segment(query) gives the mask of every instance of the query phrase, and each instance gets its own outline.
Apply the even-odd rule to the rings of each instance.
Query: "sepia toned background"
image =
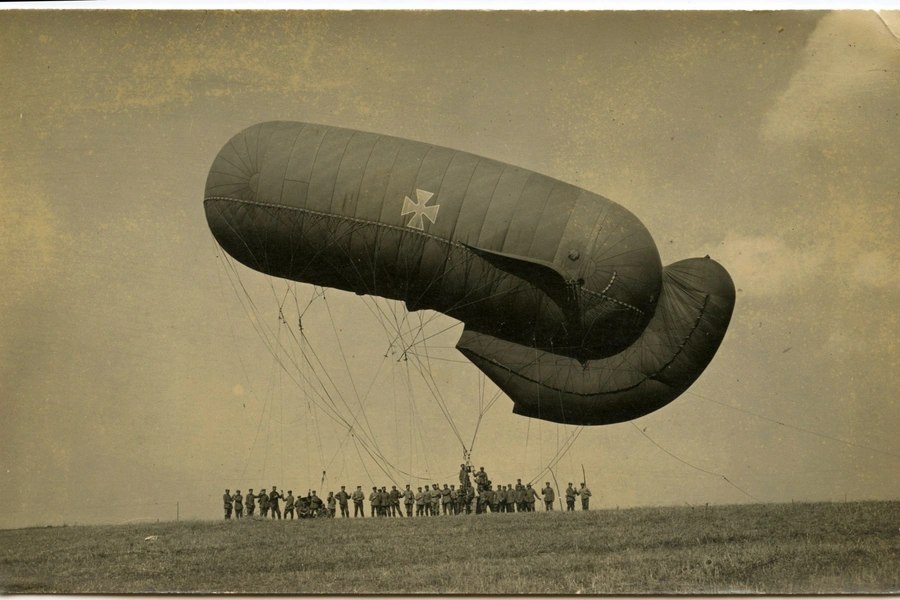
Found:
[[[900,16],[895,12],[528,13],[522,12],[27,12],[3,12],[0,24],[0,485],[4,496],[0,527],[184,518],[220,518],[223,489],[308,489],[455,482],[464,444],[474,441],[473,460],[501,484],[540,477],[550,463],[562,487],[586,474],[597,507],[898,498],[900,455],[900,310],[900,76]],[[301,120],[410,138],[483,155],[576,184],[622,204],[642,220],[656,241],[664,263],[708,254],[729,269],[739,293],[732,324],[716,357],[688,394],[633,424],[578,429],[518,417],[504,396],[481,415],[496,389],[452,348],[462,328],[446,317],[430,315],[430,368],[449,420],[419,373],[402,357],[369,301],[335,290],[315,300],[312,287],[286,285],[227,262],[210,235],[201,205],[207,170],[222,145],[248,125],[267,120]],[[355,415],[364,413],[385,461],[373,460],[342,424],[328,418],[313,391],[294,382],[267,345],[280,330],[279,309],[303,310],[304,332]],[[411,475],[389,478],[380,462],[389,462]]]

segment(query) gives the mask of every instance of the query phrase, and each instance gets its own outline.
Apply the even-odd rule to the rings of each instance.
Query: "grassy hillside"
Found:
[[[868,502],[638,509],[566,513],[493,514],[474,516],[398,519],[331,519],[278,522],[250,520],[40,528],[0,531],[0,589],[10,592],[148,592],[155,591],[273,593],[464,593],[468,594],[573,593],[747,592],[786,593],[883,592],[900,590],[900,502]]]

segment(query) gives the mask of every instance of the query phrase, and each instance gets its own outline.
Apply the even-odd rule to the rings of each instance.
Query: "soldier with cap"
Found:
[[[264,519],[268,516],[269,506],[269,497],[267,493],[264,488],[261,488],[261,492],[257,497],[259,501],[260,505],[260,513],[262,518]]]
[[[420,517],[424,516],[425,507],[424,494],[422,490],[422,487],[418,487],[418,492],[415,496],[416,516]]]
[[[580,489],[576,493],[581,496],[582,506],[582,510],[585,511],[589,510],[589,502],[591,495],[591,491],[587,487],[585,482],[582,482]]]
[[[309,504],[311,516],[317,517],[321,515],[321,510],[323,506],[322,500],[317,496],[316,490],[312,490],[312,491],[309,497]]]
[[[348,500],[350,496],[345,490],[345,486],[341,486],[340,491],[336,494],[336,498],[340,507],[342,518],[349,518]]]
[[[403,493],[404,503],[405,508],[407,517],[412,517],[413,509],[415,502],[415,495],[412,491],[408,483]]]
[[[460,487],[467,487],[470,483],[469,473],[471,472],[471,467],[461,463],[460,467],[461,467],[460,471],[459,476]]]
[[[292,494],[292,490],[288,490],[288,495],[284,498],[285,502],[284,513],[284,519],[287,520],[289,514],[292,520],[294,519],[295,499]]]
[[[424,487],[423,496],[424,516],[431,516],[431,492],[430,487],[426,484]]]
[[[577,492],[574,488],[572,483],[570,481],[566,490],[565,491],[566,503],[567,507],[567,511],[575,511],[575,501]]]
[[[253,517],[255,510],[255,506],[256,496],[251,487],[245,497],[245,503],[247,510],[247,514],[248,518]]]
[[[361,488],[361,486],[357,486],[356,492],[355,490],[352,495],[352,499],[354,503],[354,518],[359,517],[364,518],[364,505],[365,495]]]
[[[380,510],[380,493],[377,487],[372,487],[373,492],[369,495],[370,505],[371,517],[375,517]]]
[[[336,509],[337,501],[333,492],[329,492],[329,494],[326,500],[328,509],[328,515],[330,518],[334,518],[336,513]]]
[[[525,492],[525,498],[526,512],[535,512],[535,504],[536,500],[539,496],[538,492],[533,488],[531,483],[528,483]]]
[[[234,512],[236,519],[241,519],[243,515],[243,497],[241,494],[240,490],[236,490],[235,494],[232,498],[234,505]]]
[[[543,498],[545,505],[545,511],[553,511],[553,503],[555,500],[555,494],[553,490],[550,486],[549,482],[546,482],[546,487],[542,490]]]
[[[231,518],[232,510],[232,497],[229,489],[226,489],[223,497],[224,509],[225,513],[224,517],[227,521]]]
[[[392,486],[392,489],[389,494],[390,502],[390,512],[389,516],[398,516],[402,517],[403,516],[400,505],[400,498],[402,497],[402,493],[398,490],[397,490],[396,486]]]
[[[440,490],[441,494],[441,507],[443,515],[451,514],[451,491],[445,482],[443,489]]]
[[[452,515],[458,515],[460,511],[459,494],[455,488],[455,484],[450,484],[450,510]]]
[[[440,512],[441,492],[437,483],[432,484],[431,499],[431,504],[432,516],[439,516]]]
[[[275,519],[277,514],[277,519],[282,520],[282,515],[279,507],[278,500],[283,498],[282,494],[276,491],[276,486],[272,486],[272,490],[269,494],[269,508],[271,512],[271,518]]]

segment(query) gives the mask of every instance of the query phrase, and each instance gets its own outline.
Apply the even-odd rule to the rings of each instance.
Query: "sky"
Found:
[[[0,527],[221,518],[222,492],[264,487],[298,491],[454,482],[465,445],[496,482],[588,481],[596,508],[806,501],[882,500],[899,498],[900,287],[900,52],[898,12],[269,12],[5,11],[0,22],[0,323],[0,488],[5,492]],[[512,415],[512,402],[497,392],[453,347],[463,327],[437,313],[404,315],[400,304],[268,278],[226,259],[209,232],[202,205],[206,174],[219,149],[242,128],[267,120],[296,120],[364,130],[452,147],[536,171],[609,197],[639,217],[656,241],[664,264],[708,254],[729,269],[739,293],[731,325],[716,357],[690,390],[663,409],[630,423],[581,429]],[[418,342],[403,361],[403,350],[416,334]],[[340,419],[357,424],[352,436]]]

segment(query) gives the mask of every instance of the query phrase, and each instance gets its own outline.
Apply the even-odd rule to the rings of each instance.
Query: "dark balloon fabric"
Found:
[[[734,287],[726,271],[710,259],[691,259],[662,269],[656,245],[640,221],[624,208],[603,197],[537,173],[464,152],[393,137],[321,125],[292,122],[270,122],[249,127],[230,140],[215,159],[208,176],[204,204],[210,229],[221,246],[234,258],[253,269],[282,278],[404,301],[409,310],[433,309],[466,323],[458,348],[513,399],[516,413],[571,424],[605,424],[634,418],[663,406],[687,388],[710,362],[724,335],[734,304]]]

